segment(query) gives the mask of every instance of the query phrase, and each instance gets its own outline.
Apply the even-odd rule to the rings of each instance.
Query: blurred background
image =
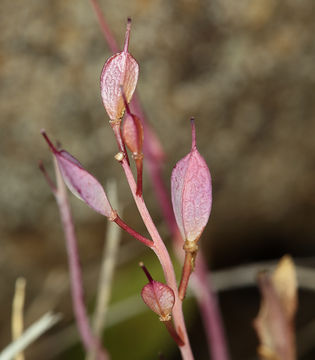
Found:
[[[190,149],[190,116],[195,115],[199,150],[209,165],[213,180],[213,208],[211,218],[202,239],[202,246],[212,271],[279,258],[287,252],[296,258],[298,264],[315,266],[314,218],[315,214],[315,45],[314,0],[175,0],[100,0],[100,5],[118,42],[122,46],[127,15],[133,19],[130,51],[140,64],[138,93],[149,121],[160,138],[166,154],[164,177],[168,187],[172,168]],[[84,359],[76,332],[70,333],[73,320],[64,240],[55,201],[38,168],[38,161],[43,160],[49,172],[53,174],[50,153],[39,132],[44,127],[53,140],[57,140],[106,186],[108,179],[116,179],[124,220],[141,233],[146,234],[132,201],[120,167],[113,157],[117,149],[99,93],[99,76],[104,62],[111,54],[103,38],[89,0],[12,1],[0,0],[0,212],[0,273],[0,349],[10,342],[10,312],[16,277],[21,276],[27,279],[25,314],[26,327],[48,310],[55,309],[63,314],[63,321],[28,349],[26,356],[30,359]],[[121,320],[105,332],[105,342],[115,359],[157,359],[160,351],[169,359],[180,359],[177,350],[153,314],[145,311],[136,317]],[[259,309],[259,294],[256,287],[243,287],[236,290],[227,288],[219,294],[232,358],[238,360],[255,359],[257,340],[251,324]],[[107,222],[71,195],[71,201],[78,237],[87,303],[93,308]],[[123,233],[115,277],[112,302],[138,295],[146,280],[138,267],[139,260],[144,260],[157,281],[163,279],[158,263],[150,253]],[[194,301],[187,300],[187,321],[197,359],[208,359],[200,317]],[[315,319],[313,291],[300,291],[297,323],[298,335]],[[144,180],[144,195],[154,219],[168,245],[170,237],[147,176]],[[315,345],[307,337],[298,339],[301,359],[315,359]],[[140,306],[142,301],[139,295],[130,308]]]

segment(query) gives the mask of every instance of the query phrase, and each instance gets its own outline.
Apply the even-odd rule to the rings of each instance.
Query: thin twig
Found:
[[[13,298],[12,309],[12,337],[13,341],[17,340],[21,336],[23,332],[24,322],[24,318],[23,311],[24,313],[25,292],[26,282],[25,278],[21,277],[16,280],[15,287],[15,293]],[[22,351],[15,356],[15,360],[24,360],[24,355]]]
[[[93,317],[92,327],[94,334],[97,338],[102,338],[102,334],[105,327],[108,310],[108,306],[110,298],[113,278],[117,257],[121,233],[120,228],[116,226],[112,221],[108,221],[105,244],[103,252],[103,256],[99,280],[95,311]],[[112,181],[108,185],[107,190],[111,203],[117,211],[121,212],[120,206],[118,201],[117,188],[116,182]],[[95,358],[95,352],[88,354],[87,359],[91,360]]]
[[[198,255],[196,263],[196,268],[192,276],[192,283],[191,283],[194,294],[197,300],[202,315],[202,319],[205,330],[209,352],[212,354],[212,359],[219,360],[229,359],[226,341],[221,314],[219,307],[217,295],[215,287],[212,282],[212,273],[208,272],[207,275],[207,268],[202,251]]]
[[[149,247],[152,247],[153,245],[153,241],[152,241],[138,233],[138,232],[134,230],[119,217],[117,213],[116,216],[113,221],[121,228],[124,230],[136,239],[143,243],[144,244]]]
[[[102,347],[99,339],[95,338],[92,332],[86,310],[84,300],[82,276],[79,260],[79,255],[72,217],[65,187],[56,159],[54,158],[55,169],[57,182],[57,187],[56,198],[62,222],[66,240],[66,246],[69,264],[71,290],[72,294],[72,299],[74,310],[79,332],[86,352],[93,351],[96,347],[98,350],[98,359],[108,359],[108,356],[106,352]]]
[[[20,353],[25,349],[39,337],[45,332],[58,322],[61,318],[60,314],[56,314],[48,313],[43,316],[26,330],[19,339],[8,345],[0,354],[0,360],[11,360],[15,356]]]
[[[90,0],[90,2],[94,10],[98,20],[98,22],[102,31],[104,37],[111,51],[111,52],[116,53],[120,50],[111,31],[109,27],[106,22],[101,9],[99,5],[97,0]]]

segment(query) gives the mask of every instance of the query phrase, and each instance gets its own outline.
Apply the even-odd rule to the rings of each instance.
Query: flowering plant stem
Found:
[[[206,261],[200,248],[196,264],[196,268],[192,275],[192,280],[191,285],[197,299],[205,329],[209,352],[214,360],[228,360],[229,358],[222,320],[218,303],[217,296],[211,284],[206,281],[208,271]],[[144,129],[144,154],[150,178],[164,218],[171,232],[174,241],[173,244],[178,257],[181,258],[182,248],[182,239],[178,229],[176,223],[166,187],[161,174],[164,155],[163,150],[157,137],[150,127],[147,121],[139,100],[137,94],[135,93],[131,104],[135,113],[139,115],[142,121]],[[116,53],[120,50],[113,35],[101,10],[97,0],[90,0],[98,19],[99,24],[105,39],[112,53]]]
[[[56,160],[54,160],[57,183],[57,188],[53,191],[58,205],[66,240],[66,245],[69,264],[71,289],[73,305],[77,324],[82,341],[85,348],[86,352],[91,352],[95,349],[97,349],[97,360],[105,360],[110,359],[101,345],[99,339],[95,338],[91,329],[84,302],[84,297],[82,285],[82,277],[79,259],[76,236],[65,186],[60,173]]]

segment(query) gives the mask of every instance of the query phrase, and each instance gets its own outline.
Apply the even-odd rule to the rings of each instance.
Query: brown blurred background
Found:
[[[202,241],[211,267],[216,269],[249,262],[278,258],[287,252],[312,266],[315,253],[314,235],[315,197],[315,45],[314,0],[174,0],[100,0],[101,5],[110,27],[122,46],[127,15],[133,18],[130,51],[140,64],[138,91],[148,118],[161,140],[167,156],[164,173],[167,186],[173,164],[188,152],[190,144],[189,116],[196,116],[198,145],[212,172],[214,197],[212,216]],[[119,165],[113,158],[116,147],[99,94],[99,76],[103,63],[110,54],[88,0],[59,0],[43,1],[1,0],[0,5],[0,207],[0,272],[0,347],[4,347],[10,340],[10,312],[15,280],[19,275],[27,278],[27,325],[52,307],[64,313],[64,320],[52,333],[57,333],[72,322],[72,314],[67,279],[67,262],[56,204],[37,167],[40,158],[52,171],[50,154],[39,132],[44,127],[53,140],[57,139],[105,184],[108,179],[117,179],[125,220],[141,232],[146,233],[133,205]],[[250,321],[256,314],[259,302],[257,291],[252,289],[241,291],[226,291],[221,298],[233,359],[254,359],[256,340]],[[88,300],[93,303],[106,222],[77,200],[71,198],[78,234]],[[131,359],[154,359],[160,349],[157,343],[151,355],[140,355],[124,341],[140,323],[139,319],[111,332],[113,343],[119,340]],[[123,235],[122,246],[133,246],[134,257],[125,266],[137,276],[139,284],[130,293],[138,293],[144,280],[137,267],[141,250],[127,235]],[[144,193],[157,225],[166,240],[169,236],[146,176]],[[200,359],[206,359],[206,351],[199,336],[200,321],[192,303],[190,314],[190,330]],[[301,302],[307,310],[299,315],[298,323],[301,327],[315,317],[311,310],[314,298],[311,293],[301,294]],[[47,359],[34,345],[31,359]],[[69,358],[73,355],[58,354],[51,358]],[[126,267],[120,267],[117,277],[123,277]],[[147,331],[136,330],[140,339]],[[161,350],[173,352],[174,360],[178,355],[176,350]],[[118,353],[112,359],[124,359]],[[149,326],[155,319],[149,315]]]

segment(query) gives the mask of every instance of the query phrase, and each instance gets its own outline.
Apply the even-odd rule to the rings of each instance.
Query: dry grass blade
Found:
[[[20,353],[32,343],[61,319],[61,315],[59,314],[46,313],[37,321],[28,328],[18,339],[7,346],[0,354],[0,360],[10,360]]]
[[[261,359],[271,360],[275,359],[284,360],[296,360],[295,338],[294,319],[297,307],[297,291],[296,270],[291,256],[284,256],[280,261],[272,275],[265,273],[261,273],[258,278],[262,299],[261,306],[257,317],[254,322],[254,326],[260,341],[260,345],[258,351]]]
[[[11,321],[12,333],[12,340],[14,341],[18,339],[22,335],[23,331],[24,323],[24,318],[23,311],[24,313],[25,292],[26,282],[25,278],[20,277],[16,280],[15,287],[15,291],[12,304],[12,317]],[[24,355],[22,351],[15,356],[15,360],[24,360]]]

